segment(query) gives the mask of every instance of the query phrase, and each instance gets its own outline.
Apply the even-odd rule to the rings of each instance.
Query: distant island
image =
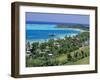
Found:
[[[71,24],[60,24],[55,27],[57,28],[73,28],[80,29],[84,30],[89,31],[89,25],[85,26],[87,25],[81,24],[73,24],[75,25]]]

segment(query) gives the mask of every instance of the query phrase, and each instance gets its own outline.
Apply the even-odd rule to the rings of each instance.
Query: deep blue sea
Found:
[[[39,40],[43,39],[46,40],[47,39],[58,38],[62,38],[66,36],[66,35],[69,36],[76,35],[81,32],[79,31],[81,30],[69,29],[67,30],[26,30],[26,40],[30,41],[31,40],[37,40],[41,39]],[[55,36],[52,36],[53,35]]]

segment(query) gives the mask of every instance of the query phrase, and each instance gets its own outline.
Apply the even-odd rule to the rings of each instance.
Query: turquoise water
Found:
[[[76,35],[80,33],[80,30],[74,29],[63,28],[59,28],[55,27],[58,25],[52,25],[48,24],[50,25],[46,24],[41,24],[43,25],[37,24],[27,24],[26,27],[26,40],[29,41],[45,41],[49,39],[65,38],[63,37],[67,36],[71,36],[71,37]]]
[[[26,30],[59,30],[56,28],[54,28],[58,25],[48,24],[50,25],[46,24],[26,24]]]

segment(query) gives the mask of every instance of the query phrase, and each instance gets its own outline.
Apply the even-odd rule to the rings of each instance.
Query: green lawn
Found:
[[[85,57],[87,58],[84,58],[73,63],[76,64],[89,64],[89,57]]]

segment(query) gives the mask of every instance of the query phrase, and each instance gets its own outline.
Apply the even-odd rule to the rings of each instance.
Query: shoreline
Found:
[[[47,41],[51,39],[49,38],[47,39],[38,39],[26,40],[27,43],[28,41],[31,45],[33,42],[45,43],[43,42],[49,42]],[[66,34],[62,34],[60,35],[56,35],[58,36],[54,38],[50,38],[55,40],[60,39],[65,39]],[[77,35],[79,34],[73,33],[74,34],[70,33],[72,34],[67,34],[67,37],[72,37]]]

